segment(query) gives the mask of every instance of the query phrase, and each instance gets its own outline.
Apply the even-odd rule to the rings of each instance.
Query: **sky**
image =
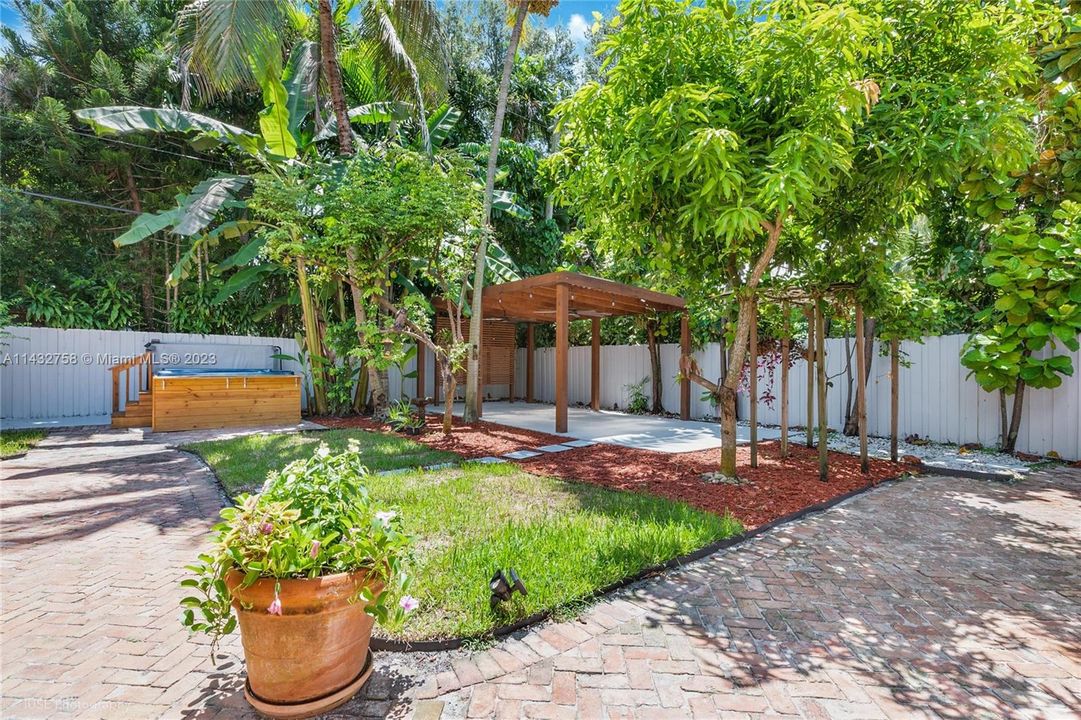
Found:
[[[593,23],[592,14],[595,10],[607,16],[613,14],[619,0],[560,0],[559,4],[552,10],[546,24],[550,26],[561,25],[566,26],[575,42],[580,46],[584,46],[588,30]],[[21,25],[18,15],[14,10],[10,0],[0,0],[0,25],[13,27],[19,29]]]

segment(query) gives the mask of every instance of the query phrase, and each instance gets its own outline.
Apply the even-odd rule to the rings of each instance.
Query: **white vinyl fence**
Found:
[[[87,422],[97,422],[112,413],[112,386],[111,365],[145,352],[145,345],[154,339],[163,343],[191,343],[183,347],[185,352],[201,348],[209,353],[215,344],[222,346],[222,357],[253,357],[257,354],[237,352],[236,346],[277,346],[283,354],[297,356],[297,344],[293,338],[256,337],[127,331],[7,327],[0,338],[0,421],[51,420],[68,425],[78,425],[81,418]],[[299,364],[282,360],[281,369],[300,372]],[[266,362],[273,350],[269,350],[259,358]],[[226,346],[233,346],[234,351],[226,351]]]
[[[923,343],[905,342],[901,346],[899,426],[902,437],[915,434],[934,440],[957,443],[979,442],[989,446],[997,444],[999,431],[998,396],[981,391],[958,360],[966,335],[926,337]],[[1071,353],[1076,373],[1055,390],[1027,389],[1024,412],[1017,447],[1020,451],[1043,455],[1052,450],[1069,459],[1081,458],[1081,352]],[[607,408],[626,408],[631,396],[626,385],[645,379],[644,393],[650,394],[648,349],[644,346],[603,346],[601,350],[601,405]],[[868,428],[870,435],[889,435],[889,358],[878,353],[881,347],[877,342],[868,383]],[[835,338],[826,340],[827,372],[831,379],[827,402],[829,427],[839,429],[843,426],[846,391],[844,339]],[[588,404],[590,397],[590,347],[571,347],[569,359],[568,402]],[[679,411],[678,345],[664,344],[661,348],[664,408],[672,412]],[[806,416],[806,364],[800,358],[789,371],[790,393],[789,426],[803,426]],[[554,402],[554,348],[535,349],[535,397],[542,402]],[[770,406],[760,401],[757,415],[762,424],[780,424],[780,373],[778,367],[772,381],[763,370],[759,377],[759,393],[777,398]],[[704,376],[719,377],[720,345],[710,344],[694,353]],[[702,400],[702,388],[692,384],[691,417],[710,418],[717,412],[708,400]],[[516,364],[516,396],[525,396],[525,349],[519,349]],[[749,403],[741,393],[739,415],[745,419]]]

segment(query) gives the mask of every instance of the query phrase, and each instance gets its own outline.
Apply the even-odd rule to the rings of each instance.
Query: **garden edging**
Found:
[[[596,600],[645,579],[701,559],[716,552],[731,548],[785,524],[802,519],[812,514],[827,510],[843,502],[873,489],[901,481],[916,474],[903,473],[878,482],[874,482],[778,518],[737,535],[726,538],[689,553],[647,568],[601,588],[581,599],[585,601]],[[483,634],[437,640],[403,641],[377,637],[372,638],[371,645],[374,650],[398,652],[435,652],[461,649],[467,643],[505,638],[515,632],[538,624],[551,618],[554,611],[550,609],[528,616],[510,624],[496,627]]]

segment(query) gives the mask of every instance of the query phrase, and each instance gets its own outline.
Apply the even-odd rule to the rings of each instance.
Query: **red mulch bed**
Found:
[[[467,459],[501,455],[519,450],[564,442],[569,438],[481,421],[475,424],[467,425],[461,422],[460,418],[454,417],[451,437],[447,438],[442,432],[442,417],[428,415],[424,433],[411,439],[437,449],[455,453]],[[335,428],[358,428],[375,431],[390,431],[386,425],[363,417],[312,417],[312,421],[325,426]]]
[[[710,484],[701,475],[718,470],[720,449],[688,453],[670,454],[605,444],[538,456],[519,463],[528,472],[628,491],[645,493],[683,502],[715,514],[731,513],[750,529],[789,514],[908,471],[912,466],[871,459],[869,474],[860,473],[858,457],[834,452],[829,453],[829,481],[819,482],[817,451],[791,442],[789,459],[781,461],[778,441],[759,443],[759,467],[751,469],[749,446],[737,447],[737,474],[746,481],[742,485]],[[441,417],[429,416],[425,433],[412,440],[471,459],[564,442],[568,438],[485,422],[467,425],[455,417],[452,436],[447,439],[442,433]],[[313,417],[313,421],[331,428],[355,428],[387,432],[387,426],[362,417]]]
[[[713,484],[703,481],[702,474],[718,470],[720,449],[688,453],[670,454],[605,444],[532,458],[521,463],[530,472],[590,483],[621,490],[646,493],[684,502],[704,510],[719,514],[729,511],[750,529],[810,506],[897,475],[909,468],[902,464],[871,459],[869,474],[861,474],[859,457],[838,453],[829,453],[829,482],[819,482],[817,451],[790,443],[789,459],[781,460],[778,441],[760,443],[758,468],[750,468],[750,449],[746,445],[737,447],[737,474],[746,481],[742,485]]]

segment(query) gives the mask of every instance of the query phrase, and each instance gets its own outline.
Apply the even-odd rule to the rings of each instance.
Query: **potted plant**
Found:
[[[406,578],[400,567],[410,547],[397,512],[377,507],[363,483],[367,473],[355,442],[346,451],[335,455],[322,443],[310,459],[293,461],[282,470],[270,473],[261,493],[237,497],[237,506],[222,509],[223,522],[215,527],[214,549],[189,568],[196,575],[181,582],[200,594],[183,599],[183,623],[192,630],[205,632],[213,638],[212,653],[219,638],[239,626],[248,673],[244,696],[261,714],[281,718],[309,717],[344,703],[361,688],[371,672],[370,637],[374,621],[394,625],[416,606],[416,601],[404,593]]]

